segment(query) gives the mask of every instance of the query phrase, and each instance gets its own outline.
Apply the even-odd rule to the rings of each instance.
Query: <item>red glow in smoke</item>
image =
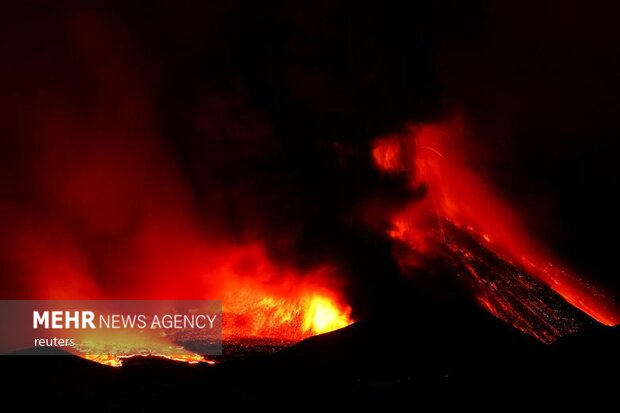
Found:
[[[216,189],[207,206],[197,202],[169,143],[162,139],[154,94],[157,90],[156,75],[145,70],[139,53],[116,26],[112,31],[100,14],[76,13],[60,27],[54,27],[45,52],[40,52],[12,67],[3,67],[3,77],[25,86],[11,95],[16,101],[13,114],[4,113],[14,130],[3,139],[2,178],[12,184],[3,186],[0,208],[0,260],[4,272],[0,278],[0,294],[2,299],[222,299],[225,314],[224,337],[268,336],[296,340],[349,325],[351,310],[338,294],[338,274],[323,268],[303,271],[272,260],[266,250],[266,242],[247,227],[242,238],[218,225],[227,211],[218,200]]]
[[[429,237],[434,227],[441,226],[444,219],[473,233],[485,243],[487,248],[537,277],[573,305],[605,325],[620,324],[620,310],[598,289],[568,270],[543,246],[526,231],[519,214],[495,190],[492,183],[484,178],[472,165],[471,152],[462,138],[462,126],[457,122],[444,125],[411,125],[403,135],[384,137],[376,141],[372,152],[377,168],[388,173],[409,173],[412,188],[426,185],[428,195],[422,200],[411,203],[404,211],[399,211],[389,218],[393,227],[388,232],[390,236],[403,242],[412,250],[424,255],[433,254],[433,243]],[[483,306],[490,308],[483,296],[479,298]]]

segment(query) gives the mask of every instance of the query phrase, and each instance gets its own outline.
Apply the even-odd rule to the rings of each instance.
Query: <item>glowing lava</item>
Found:
[[[145,355],[139,354],[123,356],[109,355],[94,355],[88,354],[81,357],[95,362],[113,367],[120,367],[123,365],[123,361],[129,359],[137,357],[155,357],[175,361],[185,362],[189,364],[196,364],[202,362],[209,364],[214,364],[214,362],[203,358],[202,356],[195,354],[168,355],[156,354],[147,354]]]
[[[289,343],[345,327],[353,322],[350,307],[346,305],[336,292],[338,288],[332,283],[339,278],[326,268],[302,274],[293,269],[274,265],[260,248],[241,248],[239,254],[228,254],[218,269],[217,277],[222,283],[220,290],[223,307],[222,334],[224,347],[228,340],[243,340],[274,339]],[[141,356],[151,356],[192,363],[209,362],[200,356],[177,345],[164,337],[146,334],[133,335],[131,331],[126,331],[121,334],[116,334],[114,338],[98,336],[90,331],[89,336],[80,337],[81,346],[77,348],[78,354],[90,360],[112,366],[121,366],[124,359]],[[247,261],[252,261],[254,265],[248,268]],[[245,266],[240,266],[238,260],[244,261]]]
[[[341,304],[333,293],[324,292],[320,293],[311,289],[305,289],[304,285],[296,286],[291,283],[287,288],[289,296],[279,296],[269,295],[257,287],[253,288],[244,287],[229,293],[229,300],[224,301],[223,328],[224,346],[227,339],[246,339],[271,338],[292,342],[345,327],[353,322],[351,318],[351,308]],[[136,357],[154,357],[193,364],[203,362],[213,365],[213,362],[158,337],[152,336],[140,337],[140,345],[136,347],[137,336],[125,331],[125,336],[111,342],[109,338],[92,336],[85,340],[78,354],[86,359],[114,367],[122,366],[123,360]],[[171,355],[175,348],[178,354]],[[129,347],[126,342],[133,343]]]
[[[386,174],[407,174],[412,189],[425,186],[428,194],[423,200],[413,202],[388,218],[391,224],[387,234],[407,247],[408,257],[397,257],[402,266],[417,265],[416,259],[439,254],[447,248],[453,256],[459,255],[460,264],[476,282],[484,284],[485,294],[476,294],[480,304],[495,315],[502,314],[514,325],[546,341],[558,335],[555,327],[551,327],[548,336],[542,336],[524,321],[514,321],[520,316],[513,314],[506,317],[502,307],[507,303],[491,299],[490,295],[496,294],[498,286],[493,282],[481,280],[473,264],[489,269],[505,268],[514,275],[530,274],[541,281],[575,307],[604,324],[615,325],[620,322],[620,311],[616,303],[607,298],[601,291],[564,267],[524,229],[521,218],[494,189],[492,184],[472,166],[471,151],[462,137],[462,126],[457,122],[445,125],[410,125],[403,134],[379,138],[375,143],[372,153],[376,166]],[[483,250],[491,251],[494,255],[492,266],[474,255]],[[548,320],[556,315],[555,310],[546,307],[544,317]],[[455,242],[454,233],[457,239],[468,240]]]
[[[338,308],[336,304],[328,298],[317,295],[313,295],[310,300],[304,316],[303,331],[312,335],[325,333],[342,328],[352,323],[350,316],[351,309],[347,307],[344,309]]]
[[[263,285],[260,281],[252,278],[243,280],[236,279],[229,274],[229,284],[223,300],[223,345],[228,340],[276,339],[289,343],[345,327],[353,322],[351,318],[351,308],[343,303],[334,292],[324,287],[315,274],[307,275],[308,281],[300,281],[303,277],[296,276]],[[113,338],[97,336],[95,332],[81,338],[78,354],[87,359],[100,363],[116,367],[121,366],[124,359],[150,356],[185,362],[192,364],[202,362],[213,363],[201,356],[183,348],[162,337],[145,334],[134,335],[130,330],[118,335]]]
[[[345,327],[353,322],[351,318],[351,308],[340,301],[336,294],[316,285],[309,285],[292,280],[276,288],[266,289],[258,285],[241,286],[232,290],[227,299],[224,300],[224,309],[223,332],[224,338],[246,338],[250,337],[265,338],[276,338],[297,341],[313,335],[325,333]]]

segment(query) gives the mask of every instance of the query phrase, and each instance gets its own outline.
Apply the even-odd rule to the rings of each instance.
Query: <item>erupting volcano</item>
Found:
[[[0,144],[0,266],[0,299],[165,300],[222,300],[224,345],[280,343],[282,347],[392,311],[394,302],[440,289],[446,273],[464,288],[463,297],[545,344],[596,323],[612,326],[620,322],[620,307],[598,286],[573,272],[531,234],[521,214],[477,167],[475,155],[461,122],[423,123],[444,116],[438,69],[431,50],[435,33],[426,35],[426,10],[402,1],[396,8],[326,3],[322,11],[254,5],[234,6],[197,2],[179,11],[171,2],[126,6],[103,2],[98,6],[60,5],[53,14],[37,14],[41,26],[31,31],[32,10],[20,10],[3,39],[22,39],[5,52],[13,64],[0,67],[5,102],[1,106],[3,129]],[[171,354],[168,341],[148,336],[140,349],[98,340],[77,353],[102,363],[119,365],[125,356]],[[171,358],[194,363],[203,359],[188,346]],[[380,136],[411,120],[402,133]],[[429,305],[450,308],[451,303],[429,301]],[[120,357],[99,354],[101,346]],[[153,17],[144,15],[143,7],[153,8]]]
[[[578,331],[596,321],[611,326],[620,323],[620,308],[598,288],[569,271],[542,246],[528,234],[520,217],[497,193],[492,184],[472,167],[468,148],[463,139],[463,121],[444,124],[411,125],[401,134],[378,139],[373,146],[372,154],[377,167],[386,174],[407,176],[411,190],[425,189],[425,196],[389,216],[388,235],[396,241],[395,256],[404,271],[416,278],[416,272],[434,259],[438,259],[469,287],[483,308],[528,334],[548,343],[566,334]]]

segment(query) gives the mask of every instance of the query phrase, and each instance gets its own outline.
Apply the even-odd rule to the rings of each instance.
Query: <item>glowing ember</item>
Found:
[[[460,265],[466,269],[474,279],[479,278],[473,263],[480,264],[480,258],[473,255],[481,253],[481,248],[493,252],[496,264],[483,263],[485,268],[504,268],[517,275],[522,271],[532,275],[547,285],[571,304],[595,319],[607,325],[617,325],[620,321],[620,309],[600,291],[563,267],[553,256],[524,230],[519,216],[497,193],[489,182],[470,166],[471,160],[466,156],[471,152],[461,138],[461,128],[456,121],[454,125],[411,125],[405,134],[380,138],[375,143],[372,152],[376,167],[386,173],[408,173],[412,188],[427,186],[428,195],[421,201],[414,202],[390,217],[392,227],[388,231],[388,235],[407,247],[410,253],[407,259],[400,257],[401,265],[412,265],[411,256],[423,256],[439,254],[441,249],[447,247],[451,254],[459,256]],[[488,292],[477,296],[481,305],[492,313],[501,317],[545,341],[557,334],[556,327],[549,326],[549,334],[537,332],[523,320],[515,321],[518,316],[509,312],[505,302],[492,302]],[[458,232],[467,233],[471,239],[478,240],[480,247],[466,247],[467,241],[455,243],[452,236]],[[546,309],[546,316],[553,313],[552,309]]]

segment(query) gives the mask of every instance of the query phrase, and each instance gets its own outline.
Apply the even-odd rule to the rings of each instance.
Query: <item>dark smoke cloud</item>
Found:
[[[217,293],[217,281],[201,276],[227,260],[237,261],[236,246],[261,242],[274,262],[300,269],[301,273],[323,263],[333,264],[347,281],[350,302],[362,313],[401,287],[388,242],[364,224],[363,216],[374,202],[384,205],[407,198],[401,182],[386,182],[371,166],[369,144],[377,135],[398,129],[405,120],[430,119],[438,110],[431,42],[420,30],[420,23],[431,11],[418,6],[351,5],[346,3],[318,6],[246,4],[234,6],[159,1],[102,4],[90,7],[68,2],[44,7],[16,6],[4,17],[2,39],[8,64],[2,67],[2,88],[6,93],[2,108],[2,274],[0,282],[4,298],[186,296],[202,290]],[[234,271],[254,274],[258,264],[241,260]]]

